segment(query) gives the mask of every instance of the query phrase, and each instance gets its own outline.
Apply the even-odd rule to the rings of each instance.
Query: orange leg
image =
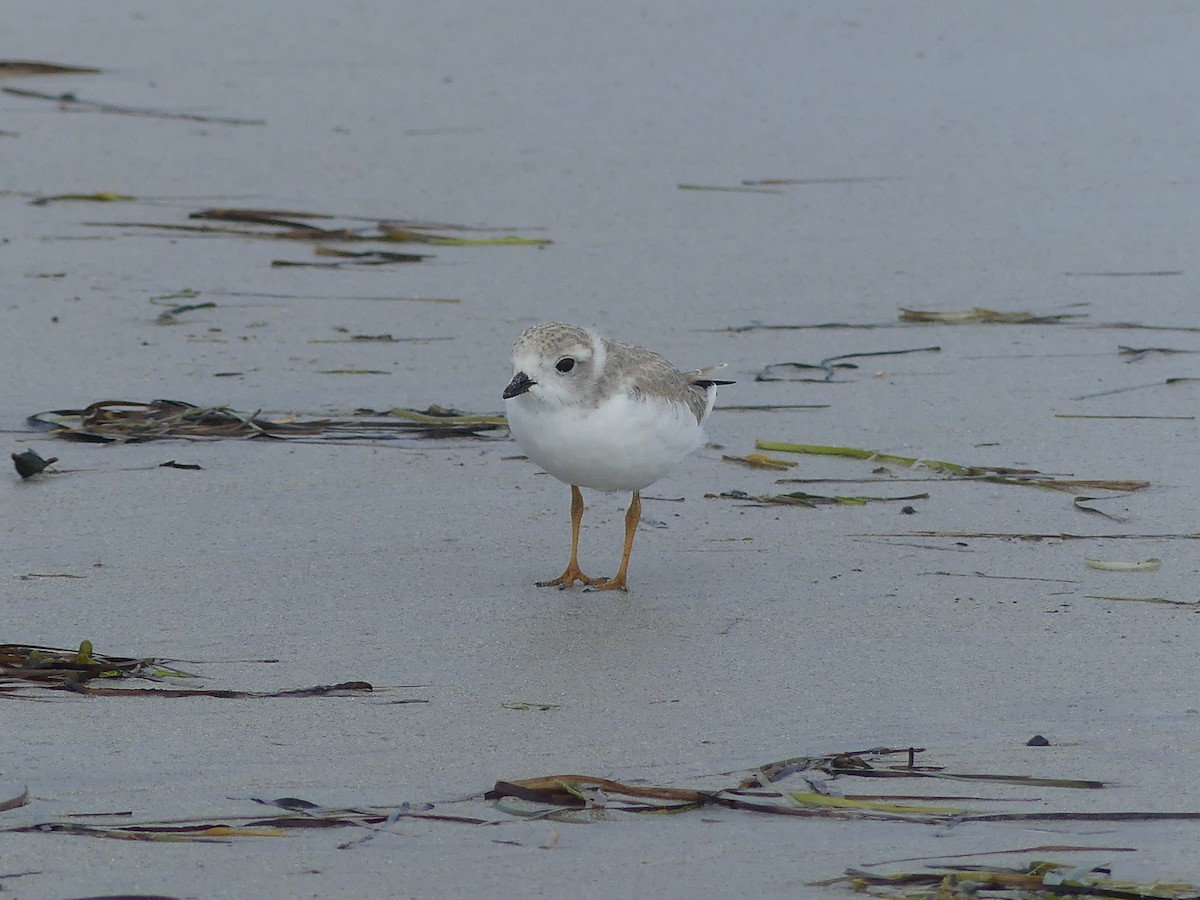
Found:
[[[583,574],[579,567],[577,557],[581,521],[584,510],[584,503],[582,495],[578,487],[571,485],[572,499],[571,506],[572,532],[571,555],[567,568],[561,576],[549,580],[537,582],[537,587],[553,586],[561,589],[571,586],[577,581],[587,585],[599,585],[604,579],[591,578]]]
[[[592,582],[592,586],[598,590],[618,590],[627,591],[626,576],[633,543],[641,515],[640,492],[634,491],[633,496],[625,517],[625,540],[622,560],[616,576],[609,580]]]

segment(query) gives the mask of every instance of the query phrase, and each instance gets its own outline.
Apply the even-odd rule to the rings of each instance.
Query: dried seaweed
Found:
[[[285,230],[271,230],[212,225],[188,225],[184,224],[126,221],[118,222],[83,222],[88,227],[105,227],[151,229],[175,233],[179,232],[201,235],[227,235],[275,239],[311,241],[325,240],[344,241],[359,240],[354,231],[347,229],[322,229],[310,226],[296,227]]]
[[[158,306],[169,303],[169,308],[158,314],[155,320],[155,324],[162,325],[173,325],[178,323],[178,317],[185,313],[198,310],[217,308],[217,304],[211,301],[191,302],[179,302],[183,301],[197,301],[202,292],[189,288],[185,288],[163,295],[149,297],[150,304]]]
[[[167,678],[192,678],[197,676],[169,665],[167,660],[155,658],[131,658],[107,656],[94,653],[91,642],[85,639],[76,650],[21,644],[0,644],[0,692],[9,693],[32,687],[68,690],[92,679],[143,679],[158,681]]]
[[[17,60],[0,60],[0,77],[25,76],[40,76],[64,74],[99,74],[102,70],[97,68],[50,63],[41,61]]]
[[[1176,600],[1158,597],[1115,595],[1105,595],[1087,594],[1083,596],[1087,599],[1092,599],[1123,602],[1136,602],[1152,604],[1187,607],[1195,609],[1200,607],[1200,600]]]
[[[174,699],[197,697],[232,699],[298,698],[357,696],[375,691],[373,685],[364,681],[354,681],[296,689],[288,689],[273,691],[259,691],[224,689],[117,688],[90,686],[67,681],[59,685],[43,685],[89,696],[110,697]],[[406,699],[404,703],[428,703],[423,699]]]
[[[871,502],[884,502],[907,501],[930,498],[928,493],[891,497],[860,495],[827,496],[811,494],[801,491],[772,495],[751,495],[743,491],[735,490],[716,494],[705,494],[706,498],[714,498],[743,501],[743,505],[754,507],[779,506],[799,506],[814,508],[823,505],[861,506]]]
[[[981,571],[969,572],[932,571],[917,573],[920,576],[957,577],[965,577],[998,580],[1008,580],[1027,581],[1057,584],[1079,584],[1078,579],[1067,579],[1031,576],[999,575],[988,574]]]
[[[848,535],[852,537],[923,537],[965,539],[981,539],[988,538],[1031,541],[1054,540],[1200,540],[1200,533],[1152,533],[1130,534],[1093,534],[1037,532],[988,532],[951,530],[949,531],[920,531],[881,533],[868,533]]]
[[[263,691],[195,688],[95,686],[87,683],[94,680],[145,680],[161,682],[167,679],[190,679],[201,677],[173,666],[172,661],[158,658],[130,658],[106,656],[94,653],[91,642],[85,639],[76,650],[20,644],[0,644],[0,696],[27,700],[29,691],[61,691],[95,697],[176,699],[198,697],[232,699],[301,698],[356,696],[374,692],[374,687],[366,681],[353,681],[295,689]],[[424,703],[429,701],[415,698],[392,702]]]
[[[901,328],[934,324],[992,324],[1037,325],[1051,324],[1071,328],[1162,331],[1167,332],[1200,333],[1200,326],[1176,326],[1126,322],[1090,323],[1079,321],[1088,317],[1084,314],[1057,314],[1041,315],[1025,312],[1001,312],[984,308],[976,308],[964,311],[926,311],[901,308],[899,320],[884,322],[852,323],[846,322],[796,323],[767,323],[757,322],[703,330],[709,333],[732,333],[737,334],[755,331],[846,330],[866,330],[886,328]]]
[[[212,116],[114,104],[98,101],[80,99],[73,93],[53,94],[4,86],[0,90],[7,94],[20,97],[52,101],[58,103],[61,109],[76,111],[88,111],[144,117],[193,121],[214,124],[241,125],[265,125],[267,120]]]
[[[228,843],[232,837],[283,837],[286,833],[281,827],[272,825],[260,826],[249,824],[240,827],[221,823],[150,823],[128,824],[99,824],[76,822],[52,821],[1,829],[0,832],[58,834],[97,837],[130,841],[169,842]]]
[[[1036,853],[1067,852],[1138,852],[1136,847],[1059,844],[1050,844],[1008,849],[901,858],[863,864],[872,867],[886,865],[893,865],[906,862],[923,862],[935,860],[961,859],[986,856]]]
[[[209,309],[218,308],[215,302],[207,301],[205,302],[186,304],[180,304],[162,312],[156,317],[155,324],[162,325],[172,325],[178,323],[178,316],[184,313],[204,309]]]
[[[777,471],[785,471],[798,465],[799,462],[771,457],[761,453],[753,453],[742,456],[722,455],[722,461],[744,465],[752,468],[765,469]]]
[[[940,346],[933,346],[892,351],[879,351],[845,354],[826,358],[815,364],[796,362],[786,362],[767,365],[755,377],[755,382],[780,382],[778,381],[832,383],[837,370],[855,370],[859,367],[845,361],[852,359],[900,355],[930,352],[940,352]],[[789,377],[778,374],[781,370],[792,369],[799,371],[823,371],[824,375],[818,378],[812,378],[799,376]]]
[[[1184,326],[1156,325],[1132,322],[1112,322],[1110,323],[1100,323],[1092,326],[1096,328],[1124,330],[1137,330],[1166,331],[1188,333],[1200,333],[1200,326]]]
[[[54,437],[91,442],[138,442],[162,439],[182,439],[195,440],[269,438],[274,439],[298,438],[326,440],[475,437],[505,428],[505,420],[498,416],[473,415],[433,406],[424,411],[395,409],[381,413],[362,411],[351,417],[280,421],[264,418],[259,413],[245,414],[223,407],[203,407],[179,401],[157,400],[149,402],[129,401],[98,401],[82,409],[51,410],[29,416],[27,422],[33,427],[49,430]]]
[[[910,747],[897,749],[884,747],[858,751],[851,751],[815,757],[805,756],[787,758],[758,767],[753,780],[743,780],[741,787],[750,787],[761,776],[773,783],[799,772],[817,770],[832,775],[846,775],[877,778],[932,777],[962,780],[977,780],[1019,784],[1093,790],[1108,787],[1104,781],[1069,779],[1043,779],[1020,775],[948,773],[936,766],[917,766],[917,755],[926,752],[925,748]],[[877,758],[905,754],[907,761],[898,765],[880,766]],[[871,758],[876,758],[876,765],[871,765]]]
[[[650,786],[585,775],[554,775],[497,782],[484,798],[495,801],[499,809],[519,817],[580,819],[578,813],[596,814],[608,811],[631,813],[677,813],[712,807],[800,817],[897,821],[929,824],[1003,819],[1007,816],[1029,817],[1037,814],[972,813],[962,802],[995,803],[1005,798],[915,795],[838,795],[813,776],[896,778],[929,778],[994,783],[1001,786],[1098,790],[1108,786],[1102,781],[1061,778],[1043,778],[1021,775],[947,772],[935,766],[916,765],[916,757],[924,748],[879,748],[809,757],[795,757],[758,766],[733,784],[713,788]],[[807,790],[784,790],[777,783],[798,774],[806,781]],[[884,765],[887,756],[904,755],[905,764]],[[1061,813],[1062,817],[1106,815]],[[1155,814],[1126,813],[1117,815],[1139,816]],[[947,802],[959,804],[951,807],[937,805]]]
[[[0,811],[8,811],[19,808],[28,804],[30,800],[29,792],[26,786],[20,793],[8,798],[0,798]]]
[[[883,874],[856,868],[847,869],[842,877],[807,883],[813,887],[845,886],[856,892],[893,900],[970,900],[986,890],[989,897],[1017,900],[1056,900],[1066,896],[1139,900],[1193,900],[1200,897],[1195,886],[1185,882],[1169,883],[1158,881],[1148,884],[1114,880],[1106,868],[1038,860],[1019,868],[1001,867],[990,865],[931,866],[932,871]]]
[[[1073,505],[1075,509],[1088,514],[1097,515],[1115,522],[1122,522],[1127,521],[1126,517],[1106,512],[1095,507],[1084,505],[1087,503],[1113,498],[1106,497],[1076,496],[1073,500]]]
[[[1082,272],[1065,272],[1064,275],[1068,277],[1148,277],[1179,276],[1184,274],[1184,270],[1151,270],[1147,271],[1104,271]]]
[[[1054,417],[1064,419],[1090,419],[1113,420],[1177,420],[1190,421],[1196,418],[1191,415],[1116,415],[1094,414],[1068,414],[1056,413]]]
[[[529,246],[542,247],[552,244],[550,239],[522,237],[515,235],[507,235],[496,237],[470,238],[433,234],[428,227],[416,225],[401,225],[389,222],[383,222],[379,224],[380,239],[392,242],[412,242],[440,246],[454,247],[463,246]]]
[[[1062,314],[1040,315],[1028,312],[1004,312],[978,307],[963,311],[930,311],[901,308],[900,320],[906,322],[945,324],[972,324],[976,323],[993,324],[1058,324],[1074,319],[1086,318],[1085,314]]]
[[[676,186],[681,190],[720,192],[754,193],[763,194],[781,194],[785,192],[776,188],[755,186],[745,183],[741,185],[728,186],[718,185],[708,185],[681,183]]]
[[[831,404],[742,404],[740,405],[719,405],[714,407],[715,410],[725,412],[754,412],[809,409],[829,409]]]
[[[441,247],[490,246],[547,246],[551,240],[507,234],[500,236],[463,236],[467,232],[491,232],[499,229],[419,221],[384,220],[359,216],[344,216],[308,211],[238,208],[207,208],[189,213],[188,219],[202,220],[203,224],[133,221],[83,223],[93,227],[150,229],[174,234],[217,235],[313,243],[315,255],[336,258],[313,261],[275,259],[270,262],[273,267],[297,267],[337,269],[419,263],[430,254],[378,250],[354,251],[328,246],[332,243],[415,243]]]
[[[422,337],[416,336],[396,337],[389,333],[373,335],[365,334],[349,334],[345,328],[338,327],[333,330],[348,334],[346,338],[320,339],[309,339],[308,344],[364,343],[427,343],[443,341],[453,341],[454,337]]]
[[[1074,492],[1080,489],[1106,490],[1126,492],[1136,491],[1149,486],[1149,482],[1128,480],[1069,480],[1045,474],[1032,469],[1020,469],[991,466],[972,466],[918,457],[904,457],[861,448],[790,443],[758,439],[755,444],[757,449],[770,451],[846,457],[868,461],[919,467],[945,473],[967,480],[977,480],[996,483],[1035,486],[1059,491]]]
[[[272,267],[304,267],[338,269],[353,266],[376,266],[392,264],[414,263],[430,258],[430,254],[401,253],[375,250],[357,252],[341,250],[319,244],[314,250],[315,255],[340,257],[337,261],[327,262],[297,261],[276,259],[271,262]]]
[[[258,224],[282,228],[289,232],[308,230],[319,232],[324,230],[303,221],[309,219],[330,220],[338,217],[334,215],[307,211],[237,208],[209,208],[188,214],[188,219],[227,221]]]
[[[47,205],[52,202],[99,202],[103,203],[136,201],[137,196],[102,191],[89,193],[68,193],[35,197],[29,201],[29,205],[38,206]]]
[[[1137,348],[1119,345],[1118,350],[1119,355],[1126,358],[1126,362],[1136,362],[1141,361],[1151,354],[1174,355],[1192,354],[1200,352],[1196,350],[1159,347]]]
[[[902,326],[896,322],[868,323],[857,323],[835,322],[792,324],[768,324],[753,322],[749,324],[702,330],[707,333],[727,333],[738,334],[756,331],[787,331],[810,330],[868,330],[884,328],[897,328]]]
[[[1091,399],[1150,388],[1195,382],[1200,381],[1200,377],[1178,376],[1180,377],[1171,377],[1161,381],[1110,389],[1098,392],[1081,395],[1071,398],[1076,401]]]
[[[241,291],[223,291],[211,290],[206,293],[218,296],[275,300],[294,300],[299,299],[312,300],[409,302],[455,304],[462,303],[461,298],[414,296],[376,295],[327,295],[305,293],[304,295],[267,292]]]
[[[249,801],[281,810],[281,814],[269,816],[228,816],[219,821],[208,819],[187,819],[140,823],[118,822],[96,822],[96,818],[115,818],[127,814],[76,814],[67,821],[57,820],[1,829],[5,832],[52,833],[136,841],[226,843],[232,838],[279,837],[298,829],[355,827],[374,832],[387,832],[390,826],[403,819],[474,825],[497,825],[498,820],[436,812],[432,804],[335,808],[322,806],[300,798],[287,797],[270,800],[251,797]],[[86,817],[89,821],[74,821]]]
[[[893,180],[892,176],[855,176],[850,177],[824,177],[802,178],[762,179],[755,180],[743,179],[741,184],[749,186],[800,185],[856,184],[860,183],[877,182]]]
[[[394,822],[402,818],[408,818],[476,825],[490,825],[499,824],[498,820],[434,812],[435,806],[429,803],[415,804],[405,802],[396,806],[342,807],[326,807],[301,798],[288,797],[269,800],[251,797],[253,802],[263,805],[276,807],[291,812],[301,812],[310,819],[326,827],[348,824],[367,825]]]
[[[500,824],[498,820],[435,812],[432,804],[335,808],[322,806],[300,798],[288,797],[269,800],[251,797],[251,802],[280,809],[281,814],[270,816],[227,816],[218,821],[206,818],[135,823],[123,822],[96,822],[95,818],[115,818],[118,814],[88,816],[89,821],[73,821],[85,817],[78,814],[65,821],[60,819],[0,829],[0,833],[52,833],[135,841],[174,842],[227,843],[234,838],[281,837],[294,830],[320,828],[361,828],[373,833],[386,832],[390,826],[403,819],[486,826]]]
[[[1155,558],[1138,561],[1126,561],[1104,560],[1085,557],[1084,562],[1087,567],[1097,570],[1112,572],[1130,572],[1153,571],[1158,570],[1161,566],[1161,559]]]

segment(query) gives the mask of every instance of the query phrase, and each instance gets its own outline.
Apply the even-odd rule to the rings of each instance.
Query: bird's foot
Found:
[[[629,592],[624,574],[623,573],[611,579],[592,579],[586,589],[599,591],[606,590],[619,590],[623,592]]]
[[[572,561],[560,577],[547,580],[536,582],[536,586],[543,587],[556,587],[562,590],[571,586],[576,582],[580,582],[586,586],[599,588],[602,584],[606,583],[606,579],[588,577],[580,570],[577,563]]]

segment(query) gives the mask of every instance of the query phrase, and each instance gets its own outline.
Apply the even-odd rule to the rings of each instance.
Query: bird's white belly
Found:
[[[590,410],[578,406],[548,407],[525,395],[506,401],[507,418],[514,438],[531,460],[562,482],[605,491],[640,490],[657,480],[703,443],[703,433],[691,410],[684,404],[661,401],[654,398],[637,399],[621,394]]]

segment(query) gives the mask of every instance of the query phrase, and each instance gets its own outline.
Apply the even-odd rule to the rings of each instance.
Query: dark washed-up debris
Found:
[[[59,460],[56,456],[48,459],[43,458],[33,450],[27,450],[17,453],[11,453],[14,466],[19,476],[24,480],[42,472],[49,466]]]

